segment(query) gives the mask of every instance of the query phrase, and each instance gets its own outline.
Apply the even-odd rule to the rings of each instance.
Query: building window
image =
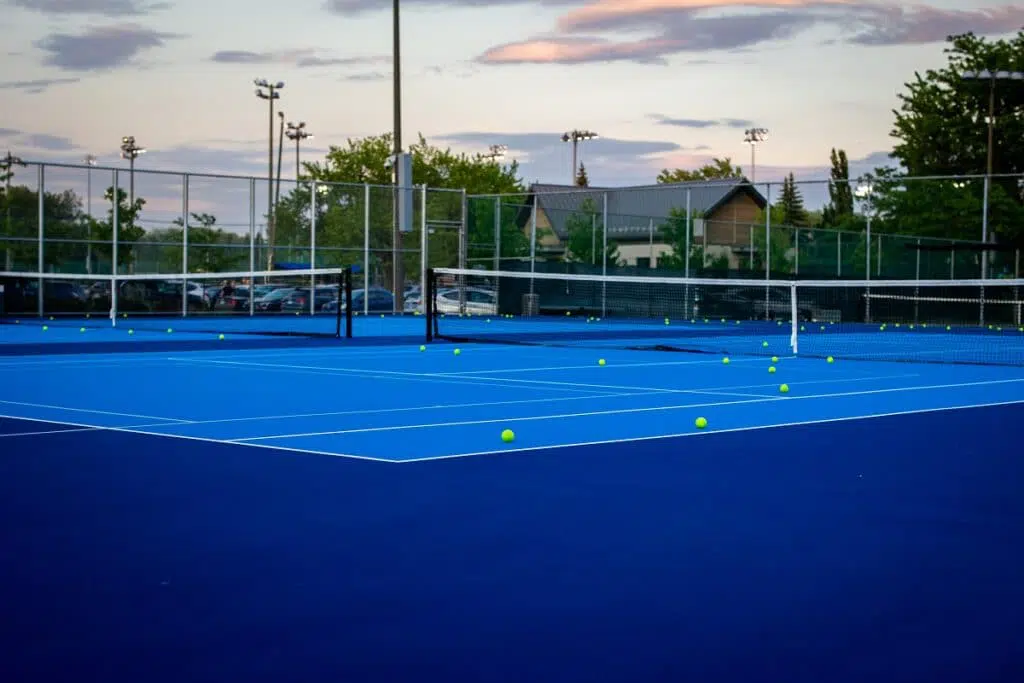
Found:
[[[651,259],[648,257],[638,257],[636,260],[636,266],[639,268],[649,269],[651,266]]]

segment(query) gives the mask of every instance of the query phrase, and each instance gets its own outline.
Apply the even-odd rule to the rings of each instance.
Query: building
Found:
[[[565,256],[570,227],[592,222],[595,243],[602,239],[601,226],[607,202],[608,240],[616,242],[623,265],[655,268],[660,257],[673,250],[661,234],[661,226],[675,208],[684,211],[690,206],[693,245],[704,247],[707,258],[727,256],[731,268],[748,256],[753,248],[755,231],[763,231],[762,212],[767,205],[766,199],[744,178],[731,179],[617,188],[581,188],[569,185],[534,184],[530,186],[526,205],[520,213],[519,222],[526,231],[530,229],[534,210],[539,237],[537,250],[540,257],[561,258]]]

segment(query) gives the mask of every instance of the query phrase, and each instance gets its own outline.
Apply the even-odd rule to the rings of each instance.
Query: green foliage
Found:
[[[951,176],[986,172],[987,130],[983,119],[989,108],[990,82],[963,79],[963,72],[983,69],[1024,71],[1024,31],[1009,39],[990,41],[970,33],[949,37],[946,52],[948,63],[944,68],[917,73],[901,95],[892,136],[898,140],[892,151],[909,176]],[[886,230],[898,230],[906,234],[977,240],[981,238],[982,192],[980,182],[971,182],[965,187],[956,186],[953,180],[902,182],[895,172],[879,170],[875,188],[875,201]],[[1018,81],[1003,81],[995,83],[995,124],[992,169],[994,174],[1024,174],[1024,88]],[[1000,239],[1014,239],[1024,235],[1023,191],[1016,179],[995,178],[990,191],[990,231]]]
[[[739,166],[732,166],[731,158],[727,157],[723,159],[714,158],[712,162],[696,170],[676,169],[672,170],[664,169],[657,175],[656,182],[660,184],[736,178],[743,178],[742,171]]]
[[[807,214],[800,191],[795,182],[794,176],[791,172],[784,180],[780,196],[774,208],[778,209],[777,213],[773,211],[772,224],[780,224],[788,226],[801,227],[807,224]]]
[[[584,165],[581,161],[575,180],[575,185],[579,187],[589,187],[589,178]]]
[[[394,196],[392,172],[386,162],[393,152],[392,137],[387,134],[348,140],[346,146],[332,146],[323,162],[304,164],[310,178],[318,182],[317,215],[318,266],[343,266],[362,263],[367,202],[365,183],[372,186],[369,191],[369,227],[373,266],[378,281],[390,281],[394,223]],[[426,200],[430,267],[458,265],[458,233],[455,226],[466,218],[468,235],[467,256],[470,262],[494,256],[496,203],[481,199],[469,201],[463,218],[464,194],[521,195],[526,192],[517,176],[518,164],[502,165],[482,155],[471,156],[432,146],[421,136],[408,150],[412,157],[413,183],[430,187]],[[281,200],[277,210],[276,241],[278,245],[309,244],[311,205],[311,185],[307,181]],[[502,257],[528,254],[528,240],[516,226],[514,213],[502,208],[500,219]],[[420,191],[415,192],[413,232],[403,235],[403,268],[407,274],[418,273],[420,236]]]
[[[823,211],[821,225],[828,228],[844,229],[845,225],[854,214],[854,189],[849,181],[849,172],[848,159],[845,150],[832,148],[830,157],[831,165],[829,188],[830,201]]]
[[[588,264],[600,264],[604,260],[608,267],[615,267],[621,264],[616,242],[607,240],[607,251],[604,242],[604,222],[595,202],[588,197],[581,203],[579,211],[574,213],[566,219],[567,241],[567,261]]]
[[[661,224],[658,229],[665,244],[669,245],[671,251],[659,257],[658,263],[659,269],[685,271],[689,259],[689,271],[691,275],[698,275],[703,269],[716,270],[728,270],[728,257],[721,255],[704,254],[703,245],[700,240],[691,238],[688,255],[686,245],[688,228],[685,208],[672,208],[666,221]],[[694,212],[692,218],[700,218],[699,212]]]

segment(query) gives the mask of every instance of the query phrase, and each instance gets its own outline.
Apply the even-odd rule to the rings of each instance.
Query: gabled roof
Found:
[[[529,187],[528,204],[536,201],[547,217],[558,237],[563,240],[567,237],[566,219],[575,214],[579,214],[585,201],[589,199],[600,216],[606,194],[608,205],[608,236],[614,239],[638,239],[648,237],[652,222],[656,235],[659,226],[669,215],[672,209],[686,209],[688,193],[691,211],[705,218],[738,194],[747,192],[762,209],[768,204],[765,198],[744,178],[729,179],[613,188],[590,187],[585,189],[570,185],[534,184]]]

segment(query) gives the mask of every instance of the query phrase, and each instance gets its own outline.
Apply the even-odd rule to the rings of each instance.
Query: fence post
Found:
[[[319,187],[315,178],[311,182],[310,188],[311,196],[310,239],[310,267],[316,270],[316,236]],[[316,277],[314,272],[311,277],[310,315],[315,315],[316,285]]]
[[[533,192],[533,207],[531,212],[530,233],[530,270],[531,274],[535,273],[536,255],[536,249],[537,225],[536,225],[539,200],[536,191]],[[530,282],[530,295],[534,293],[535,280],[531,277]]]
[[[606,277],[607,273],[608,255],[607,256],[608,242],[607,236],[608,230],[608,200],[607,191],[601,194],[603,200],[602,213],[603,224],[602,229],[602,275]],[[607,281],[602,281],[602,297],[601,301],[602,309],[602,317],[605,317],[607,313],[606,301],[607,289]]]
[[[188,262],[188,237],[189,215],[189,173],[184,173],[182,181],[182,275],[186,277],[189,271]],[[183,317],[187,317],[188,313],[188,283],[187,278],[183,280],[182,303],[182,313]]]
[[[842,238],[843,230],[836,230],[837,238],[837,259],[836,270],[837,278],[841,278],[842,274]]]
[[[459,222],[459,260],[458,267],[461,269],[467,269],[468,243],[468,203],[466,190],[463,188],[460,194],[460,204],[461,218]],[[460,275],[459,298],[459,304],[460,314],[464,315],[466,311],[465,275]]]
[[[37,272],[44,273],[45,209],[45,164],[39,164],[37,171],[38,194],[37,199],[38,214],[37,229]],[[38,284],[38,294],[37,298],[38,312],[41,317],[44,313],[45,285],[44,279],[40,278]],[[9,196],[4,198],[9,202]]]
[[[112,241],[111,252],[112,264],[111,269],[113,277],[111,284],[111,309],[110,314],[112,321],[116,321],[118,306],[118,292],[119,286],[116,277],[119,273],[118,263],[119,259],[119,171],[115,169],[113,175],[112,202]]]
[[[770,285],[771,267],[770,263],[771,257],[771,238],[770,234],[771,224],[771,183],[766,183],[766,211],[765,234],[766,238],[765,243],[765,278],[766,282],[765,291],[765,312],[764,316],[765,320],[769,320],[770,304]],[[795,288],[792,290],[795,296],[796,291]]]
[[[495,236],[495,246],[494,271],[500,271],[501,263],[501,199],[500,195],[495,198],[495,218],[494,222]]]
[[[684,277],[689,278],[690,272],[691,230],[692,226],[691,211],[691,191],[688,187],[686,191],[686,195],[685,238],[684,271]],[[689,298],[687,294],[685,302],[688,312],[689,310]]]
[[[255,242],[256,228],[256,206],[255,202],[256,182],[255,178],[250,178],[249,204],[250,214],[250,251],[249,270],[250,274],[249,278],[250,282],[254,282],[255,277],[253,274],[256,269],[256,246]],[[254,297],[250,295],[249,300],[249,311],[251,317],[254,313]]]
[[[369,311],[369,290],[371,282],[370,261],[370,231],[371,209],[371,189],[369,183],[364,183],[364,262],[363,275],[364,283],[363,308],[364,315],[368,315]]]
[[[420,294],[421,305],[426,313],[427,309],[428,284],[428,269],[429,247],[427,221],[427,183],[421,185],[420,238],[421,261],[420,284],[421,291]]]

